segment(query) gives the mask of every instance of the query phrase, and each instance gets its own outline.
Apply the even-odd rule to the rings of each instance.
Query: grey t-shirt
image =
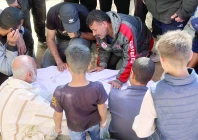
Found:
[[[54,93],[53,98],[51,103],[51,107],[55,109],[55,111],[59,112],[63,112],[64,109],[66,115],[68,128],[73,131],[77,132],[81,132],[87,129],[92,126],[96,125],[100,122],[100,118],[97,106],[97,104],[102,104],[106,102],[107,98],[107,94],[103,86],[100,82],[90,82],[87,86],[79,87],[71,87],[66,84],[67,85],[57,87]]]

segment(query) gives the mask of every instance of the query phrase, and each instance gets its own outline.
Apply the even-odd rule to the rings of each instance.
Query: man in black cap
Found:
[[[80,4],[72,3],[60,3],[50,8],[47,15],[47,42],[48,48],[45,53],[42,62],[40,66],[44,68],[49,66],[56,65],[59,71],[64,71],[66,68],[65,61],[66,63],[66,58],[64,53],[66,49],[69,44],[71,39],[76,39],[71,42],[75,42],[76,41],[80,43],[78,44],[82,44],[89,47],[90,44],[88,40],[95,40],[94,36],[92,34],[91,30],[87,27],[86,22],[86,18],[89,12],[89,10],[84,6]],[[56,42],[55,40],[56,37]]]
[[[19,55],[26,54],[33,56],[33,41],[31,33],[20,25],[24,24],[23,23],[24,15],[22,11],[14,7],[8,7],[4,9],[0,15],[0,84],[12,74],[12,72],[11,65],[14,58]]]
[[[34,28],[38,38],[39,44],[39,45],[43,45],[46,46],[45,26],[46,16],[46,5],[45,0],[6,0],[9,6],[16,7],[22,10],[24,14],[24,22],[23,26],[29,30],[31,31],[30,13],[30,8],[32,11],[33,18],[34,24]]]

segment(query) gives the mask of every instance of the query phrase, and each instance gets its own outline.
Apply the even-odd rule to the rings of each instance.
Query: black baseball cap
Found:
[[[78,11],[74,5],[70,4],[64,4],[60,9],[59,13],[60,17],[61,21],[62,19],[63,26],[66,31],[70,33],[73,32],[77,32],[80,28],[80,22],[79,18]]]
[[[6,8],[1,12],[0,17],[0,27],[4,29],[8,29],[12,27],[16,27],[15,28],[19,26],[21,24],[21,20],[24,19],[24,15],[22,11],[19,9],[15,7],[8,7]]]

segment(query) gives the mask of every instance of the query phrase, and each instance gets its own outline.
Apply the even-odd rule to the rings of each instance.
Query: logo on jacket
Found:
[[[129,46],[130,53],[131,63],[135,63],[134,62],[136,59],[136,52],[135,48],[134,43],[133,41],[130,41]]]
[[[106,45],[103,41],[101,44],[102,48],[106,49],[107,47],[107,43]]]

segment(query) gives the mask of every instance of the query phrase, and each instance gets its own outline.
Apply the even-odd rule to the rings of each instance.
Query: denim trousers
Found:
[[[57,47],[59,55],[63,62],[66,62],[66,58],[65,54],[66,48],[70,45],[76,45],[74,44],[78,45],[80,44],[84,46],[90,47],[90,42],[87,40],[80,38],[74,38],[76,39],[66,40],[59,40],[58,38],[57,43]],[[52,54],[49,49],[49,47],[45,52],[41,63],[41,67],[44,68],[51,66],[55,66],[57,65],[55,60]]]
[[[152,33],[155,38],[159,35],[162,35],[168,31],[179,30],[183,30],[186,25],[188,21],[189,20],[182,21],[184,22],[179,22],[173,21],[172,23],[168,24],[163,23],[154,18],[153,17],[152,26],[153,30]]]
[[[71,140],[86,140],[86,132],[88,132],[90,136],[91,140],[100,140],[100,127],[98,123],[97,125],[93,126],[82,132],[76,132],[72,131],[68,128],[69,133]]]

